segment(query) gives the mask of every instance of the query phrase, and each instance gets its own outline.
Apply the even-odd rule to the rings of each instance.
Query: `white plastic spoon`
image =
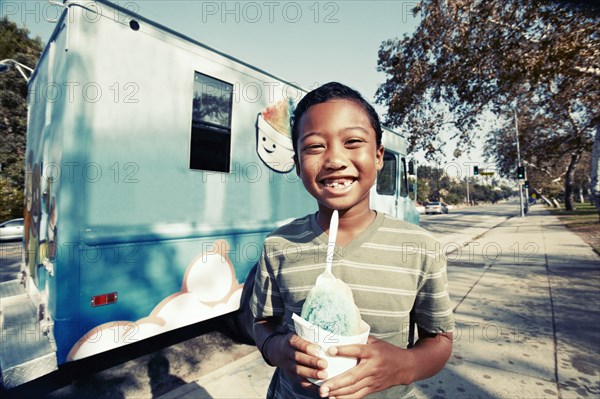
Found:
[[[357,335],[361,320],[359,309],[355,305],[350,287],[343,281],[335,277],[331,272],[339,220],[338,212],[334,211],[331,218],[329,233],[325,271],[317,277],[315,285],[309,292],[302,308],[301,318],[327,331],[345,336]]]
[[[326,264],[325,271],[317,277],[316,284],[319,285],[325,283],[335,283],[336,278],[332,273],[332,265],[338,227],[339,222],[339,218],[338,211],[334,209],[330,222],[328,243],[326,259]]]

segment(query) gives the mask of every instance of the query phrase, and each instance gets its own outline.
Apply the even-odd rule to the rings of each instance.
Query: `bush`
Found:
[[[23,217],[24,211],[24,195],[21,189],[11,184],[9,180],[3,177],[0,177],[0,221],[16,218]]]

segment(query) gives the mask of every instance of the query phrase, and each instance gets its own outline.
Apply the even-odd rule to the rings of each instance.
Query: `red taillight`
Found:
[[[118,298],[117,292],[114,292],[110,293],[93,296],[91,299],[91,306],[94,307],[106,305],[111,304],[117,302],[117,296]]]

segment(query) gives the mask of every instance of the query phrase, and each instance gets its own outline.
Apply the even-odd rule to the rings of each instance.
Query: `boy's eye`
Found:
[[[306,151],[313,152],[318,151],[325,147],[321,144],[320,144],[314,143],[316,144],[308,144],[304,146],[304,150]]]
[[[346,141],[346,146],[349,147],[355,147],[361,145],[364,141],[364,140],[356,138],[354,138]]]

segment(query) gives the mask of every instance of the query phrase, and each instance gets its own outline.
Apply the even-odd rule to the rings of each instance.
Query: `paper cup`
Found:
[[[327,372],[328,378],[332,378],[356,366],[358,359],[353,357],[334,356],[330,356],[326,354],[327,349],[332,346],[336,346],[354,344],[366,344],[370,330],[370,326],[365,322],[361,320],[360,329],[360,333],[352,336],[345,336],[329,332],[305,320],[296,314],[293,314],[292,318],[294,322],[297,335],[306,340],[317,344],[321,349],[320,357],[326,359],[328,364]],[[316,385],[321,385],[325,380],[318,380],[308,379]]]

